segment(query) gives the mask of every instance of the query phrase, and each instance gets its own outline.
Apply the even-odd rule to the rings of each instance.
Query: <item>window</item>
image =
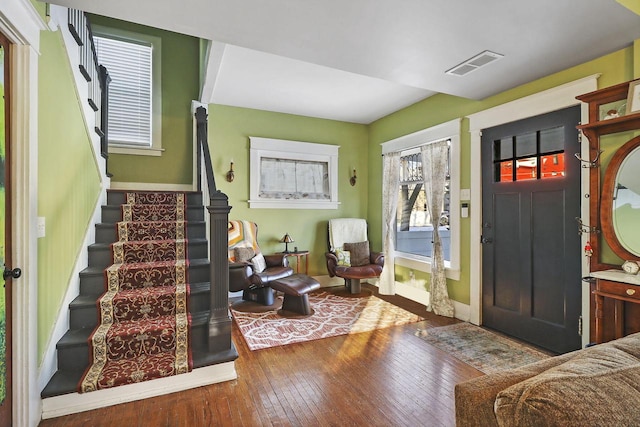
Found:
[[[564,127],[560,126],[552,128],[505,138],[493,141],[494,163],[494,178],[496,182],[509,182],[563,177],[565,173],[564,160]]]
[[[303,209],[337,209],[339,205],[337,180],[338,174],[338,152],[339,146],[333,145],[255,137],[250,137],[250,208]]]
[[[99,63],[107,68],[111,79],[108,96],[108,125],[109,153],[161,155],[161,134],[160,47],[161,43],[159,38],[140,34],[97,27],[94,31],[94,39]]]
[[[396,251],[430,258],[432,254],[432,240],[433,230],[432,221],[427,209],[425,192],[423,186],[423,172],[421,155],[418,148],[401,152],[400,165],[400,180],[397,212],[396,245]],[[450,262],[450,223],[449,219],[450,205],[450,178],[448,166],[445,187],[444,205],[441,210],[438,230],[442,243],[444,259]]]
[[[459,170],[460,146],[460,118],[451,121],[382,143],[382,153],[401,152],[399,196],[396,218],[397,222],[395,263],[415,270],[431,272],[431,238],[432,228],[425,204],[426,200],[423,187],[422,168],[420,146],[444,140],[449,142],[448,172],[445,187],[445,197],[439,224],[439,231],[442,239],[447,277],[459,281],[460,271],[460,207],[460,174]]]

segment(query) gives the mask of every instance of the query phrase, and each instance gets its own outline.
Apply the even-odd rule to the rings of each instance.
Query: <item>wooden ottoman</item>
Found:
[[[286,277],[270,282],[269,286],[273,289],[284,293],[284,297],[282,310],[298,313],[304,315],[308,315],[312,314],[308,298],[308,293],[320,288],[320,283],[311,277],[303,274],[296,274]]]

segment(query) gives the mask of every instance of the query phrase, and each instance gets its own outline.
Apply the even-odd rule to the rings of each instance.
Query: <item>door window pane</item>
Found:
[[[564,161],[565,157],[564,153],[557,154],[547,155],[541,157],[541,178],[561,177],[565,176],[565,165]]]
[[[516,153],[517,157],[528,156],[537,154],[537,141],[536,132],[516,136]]]
[[[513,157],[513,143],[512,138],[504,138],[494,142],[494,153],[496,160],[502,160],[509,159]]]
[[[560,126],[561,127],[557,127],[540,131],[540,152],[545,153],[556,151],[562,151],[564,144],[564,127]]]

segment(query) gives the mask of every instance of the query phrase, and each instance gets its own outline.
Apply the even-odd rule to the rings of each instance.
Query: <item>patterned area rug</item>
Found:
[[[122,205],[122,221],[116,224],[118,241],[111,245],[113,264],[105,269],[105,292],[98,301],[99,324],[89,338],[91,362],[78,386],[78,392],[86,392],[149,380],[187,372],[191,370],[192,364],[189,336],[190,318],[187,308],[189,289],[187,278],[187,257],[186,224],[184,220],[185,193],[126,193],[127,204]]]
[[[551,357],[550,356],[533,348],[513,340],[468,323],[459,323],[451,325],[421,330],[416,331],[416,335],[431,344],[443,350],[464,362],[487,374],[521,366]]]
[[[232,314],[250,349],[255,350],[342,335],[363,332],[421,321],[423,318],[373,296],[369,296],[361,298],[345,298],[322,290],[309,294],[309,301],[314,313],[308,317],[286,318],[281,316],[275,311],[260,313],[241,312],[232,309]]]

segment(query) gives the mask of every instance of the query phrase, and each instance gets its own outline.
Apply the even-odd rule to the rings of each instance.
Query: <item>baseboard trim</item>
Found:
[[[411,300],[428,306],[430,298],[430,292],[400,282],[396,282],[396,294],[402,296]],[[464,321],[469,322],[470,318],[470,305],[451,300],[454,307],[454,318]]]
[[[322,275],[318,276],[313,276],[313,278],[319,282],[321,287],[332,287],[344,285],[344,279],[343,279],[339,277],[331,277],[328,275]]]
[[[125,182],[120,182],[112,181],[110,188],[114,190],[130,190],[163,191],[195,191],[193,184],[181,184],[159,183],[147,183]]]
[[[109,389],[86,393],[73,393],[42,399],[42,419],[52,418],[143,399],[167,394],[212,384],[233,380],[237,378],[234,361],[217,364],[196,369],[189,373]]]

